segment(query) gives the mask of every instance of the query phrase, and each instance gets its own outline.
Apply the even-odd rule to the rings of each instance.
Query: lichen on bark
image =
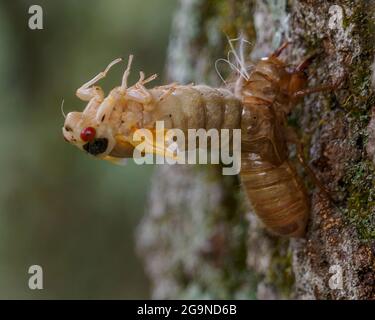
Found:
[[[290,40],[292,44],[282,57],[289,63],[297,63],[314,51],[318,56],[309,69],[310,86],[344,79],[340,89],[330,93],[311,95],[295,108],[288,121],[297,129],[305,146],[306,155],[315,173],[336,200],[338,209],[327,201],[317,188],[308,183],[311,199],[311,215],[306,238],[301,240],[280,239],[269,234],[256,217],[239,187],[238,179],[223,176],[212,166],[170,166],[157,169],[152,188],[149,209],[138,231],[139,249],[153,284],[153,296],[161,298],[235,298],[366,299],[375,298],[375,260],[374,151],[374,123],[372,109],[375,105],[375,98],[371,83],[371,66],[374,60],[374,1],[244,1],[180,0],[180,9],[176,14],[169,50],[168,79],[183,82],[202,82],[213,86],[221,84],[214,68],[215,60],[226,55],[228,48],[226,36],[233,38],[241,34],[253,43],[251,58],[255,60],[268,54],[284,40]],[[330,276],[338,267],[342,272],[343,287],[338,289],[329,287]]]

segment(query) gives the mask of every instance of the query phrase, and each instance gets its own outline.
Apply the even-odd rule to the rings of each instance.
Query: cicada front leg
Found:
[[[294,92],[291,92],[291,98],[294,99],[298,99],[314,93],[324,92],[328,92],[336,90],[341,84],[344,80],[345,76],[341,76],[336,82],[329,84],[324,84],[319,86],[313,87],[309,87],[298,90]],[[293,71],[293,75],[297,75],[305,72],[305,71],[310,65],[315,58],[316,58],[317,54],[312,54],[303,61],[296,67],[294,73]]]
[[[292,43],[288,41],[286,41],[282,43],[280,47],[275,50],[270,56],[271,57],[279,57],[284,50]]]
[[[328,92],[336,90],[344,80],[344,77],[343,77],[339,79],[339,80],[332,84],[327,84],[315,87],[310,87],[293,93],[292,97],[293,99],[297,99],[314,93],[324,92]]]
[[[84,101],[90,101],[84,111],[86,114],[94,111],[102,102],[104,98],[104,93],[100,86],[94,86],[95,83],[104,78],[112,66],[122,61],[122,59],[118,58],[113,61],[108,65],[104,71],[97,74],[94,78],[90,80],[79,88],[78,88],[76,92],[76,96],[80,99]]]

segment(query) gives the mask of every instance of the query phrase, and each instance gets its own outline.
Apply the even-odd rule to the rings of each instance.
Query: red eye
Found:
[[[91,127],[85,127],[81,132],[80,136],[83,141],[91,141],[95,138],[96,132],[95,128]]]

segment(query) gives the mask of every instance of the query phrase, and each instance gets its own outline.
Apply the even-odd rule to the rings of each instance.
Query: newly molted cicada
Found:
[[[231,91],[223,88],[217,89],[202,85],[179,85],[175,83],[169,85],[156,87],[152,89],[146,89],[144,85],[156,78],[156,74],[146,79],[141,71],[140,78],[135,85],[128,87],[127,81],[132,61],[131,55],[122,80],[121,86],[114,88],[106,98],[101,88],[94,85],[97,81],[105,77],[110,68],[122,59],[117,59],[110,63],[107,68],[77,90],[76,95],[84,101],[89,101],[83,112],[71,112],[67,115],[63,129],[64,139],[94,156],[111,161],[118,162],[125,158],[132,158],[134,150],[140,142],[133,139],[136,129],[144,129],[155,130],[156,121],[163,121],[165,129],[177,128],[185,132],[189,129],[196,129],[203,128],[230,129],[239,128],[242,110],[240,102]],[[150,139],[152,153],[166,155],[170,151],[158,145],[155,139]]]

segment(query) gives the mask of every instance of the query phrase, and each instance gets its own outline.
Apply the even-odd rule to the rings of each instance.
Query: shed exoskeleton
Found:
[[[296,67],[288,66],[278,58],[288,43],[284,43],[281,47],[268,57],[262,59],[254,65],[250,73],[242,72],[236,84],[235,90],[242,102],[243,106],[241,125],[242,132],[241,165],[241,180],[250,201],[256,213],[270,231],[278,235],[293,237],[300,237],[304,236],[309,215],[309,199],[304,185],[297,173],[295,167],[289,159],[288,144],[296,145],[298,159],[308,173],[329,199],[329,194],[321,184],[307,164],[303,156],[302,144],[298,141],[297,134],[287,125],[286,116],[303,96],[316,92],[331,91],[336,88],[339,83],[311,88],[307,88],[307,78],[306,70],[312,60],[311,56]]]

